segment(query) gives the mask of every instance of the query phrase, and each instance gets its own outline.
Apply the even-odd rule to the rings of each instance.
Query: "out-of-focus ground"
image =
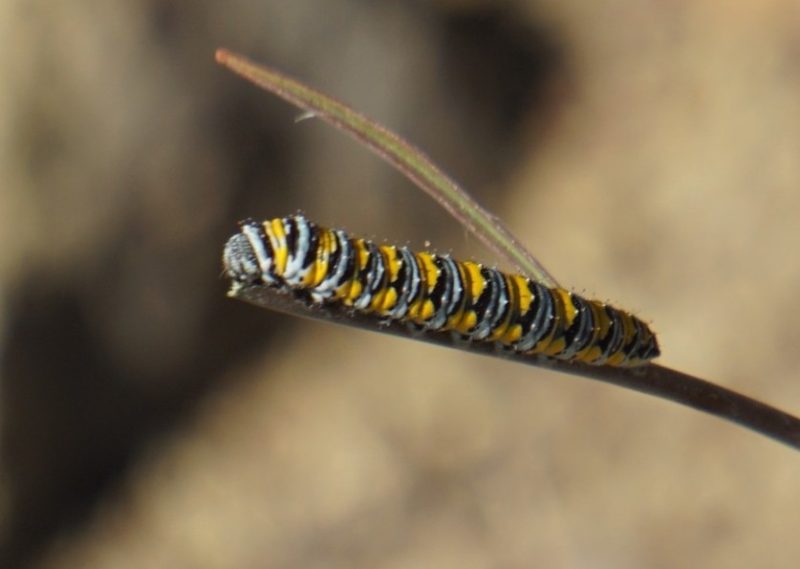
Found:
[[[288,319],[225,299],[219,260],[222,245],[240,217],[273,217],[301,209],[316,220],[363,234],[485,259],[486,252],[400,176],[346,138],[315,121],[293,122],[295,111],[214,65],[213,50],[222,45],[283,68],[378,118],[418,143],[510,224],[563,284],[636,311],[655,325],[663,346],[663,361],[800,414],[798,287],[800,283],[800,14],[796,0],[660,2],[508,1],[365,2],[357,0],[226,2],[4,0],[0,5],[0,545],[0,567],[105,568],[707,567],[791,567],[800,559],[800,462],[797,452],[737,427],[660,400],[583,380],[372,334]]]

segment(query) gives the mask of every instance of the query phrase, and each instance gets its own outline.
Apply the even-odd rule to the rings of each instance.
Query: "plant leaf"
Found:
[[[421,151],[390,130],[346,105],[272,68],[255,63],[244,57],[220,48],[216,53],[216,61],[259,86],[349,134],[392,165],[428,194],[500,257],[505,259],[518,271],[551,287],[557,286],[557,282],[545,269],[520,243],[498,218],[479,205],[469,194],[439,168]]]

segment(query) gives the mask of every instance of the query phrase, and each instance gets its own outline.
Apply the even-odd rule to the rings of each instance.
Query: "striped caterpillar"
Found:
[[[630,367],[644,365],[660,354],[656,338],[646,323],[631,314],[601,302],[587,299],[561,288],[551,288],[521,275],[510,274],[469,261],[456,261],[448,255],[411,251],[405,247],[382,245],[335,230],[320,227],[299,215],[262,222],[247,221],[240,223],[240,232],[230,238],[225,247],[223,258],[226,273],[234,282],[233,286],[256,285],[280,288],[308,298],[312,303],[338,303],[381,319],[410,323],[425,330],[454,332],[472,341],[497,343],[516,352],[590,364]]]

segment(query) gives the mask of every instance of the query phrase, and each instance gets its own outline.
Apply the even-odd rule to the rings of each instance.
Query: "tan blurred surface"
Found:
[[[4,301],[0,545],[9,563],[42,568],[405,567],[793,567],[800,556],[800,462],[796,452],[742,429],[666,402],[615,388],[425,345],[269,315],[225,299],[217,258],[238,218],[281,215],[302,208],[311,217],[361,233],[483,257],[484,251],[388,168],[341,136],[313,122],[291,123],[294,111],[213,66],[213,50],[223,45],[276,65],[353,104],[412,138],[500,213],[563,284],[634,310],[652,322],[661,340],[664,362],[800,414],[797,368],[800,214],[800,9],[794,0],[759,2],[510,2],[499,12],[480,0],[374,4],[347,0],[249,3],[75,2],[68,8],[40,1],[5,0],[0,9],[0,168],[0,287]]]

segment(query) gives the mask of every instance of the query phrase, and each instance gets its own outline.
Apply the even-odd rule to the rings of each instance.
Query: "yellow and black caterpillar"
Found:
[[[660,354],[655,335],[645,323],[635,316],[596,300],[589,300],[561,288],[551,288],[521,275],[509,274],[470,261],[457,261],[446,255],[410,251],[405,247],[378,245],[371,241],[350,236],[343,231],[323,228],[298,215],[263,222],[245,221],[225,246],[223,258],[226,274],[238,285],[263,285],[290,290],[308,297],[313,303],[335,302],[376,317],[410,323],[428,330],[455,332],[473,341],[496,342],[519,353],[541,355],[596,365],[629,366],[643,365]]]

